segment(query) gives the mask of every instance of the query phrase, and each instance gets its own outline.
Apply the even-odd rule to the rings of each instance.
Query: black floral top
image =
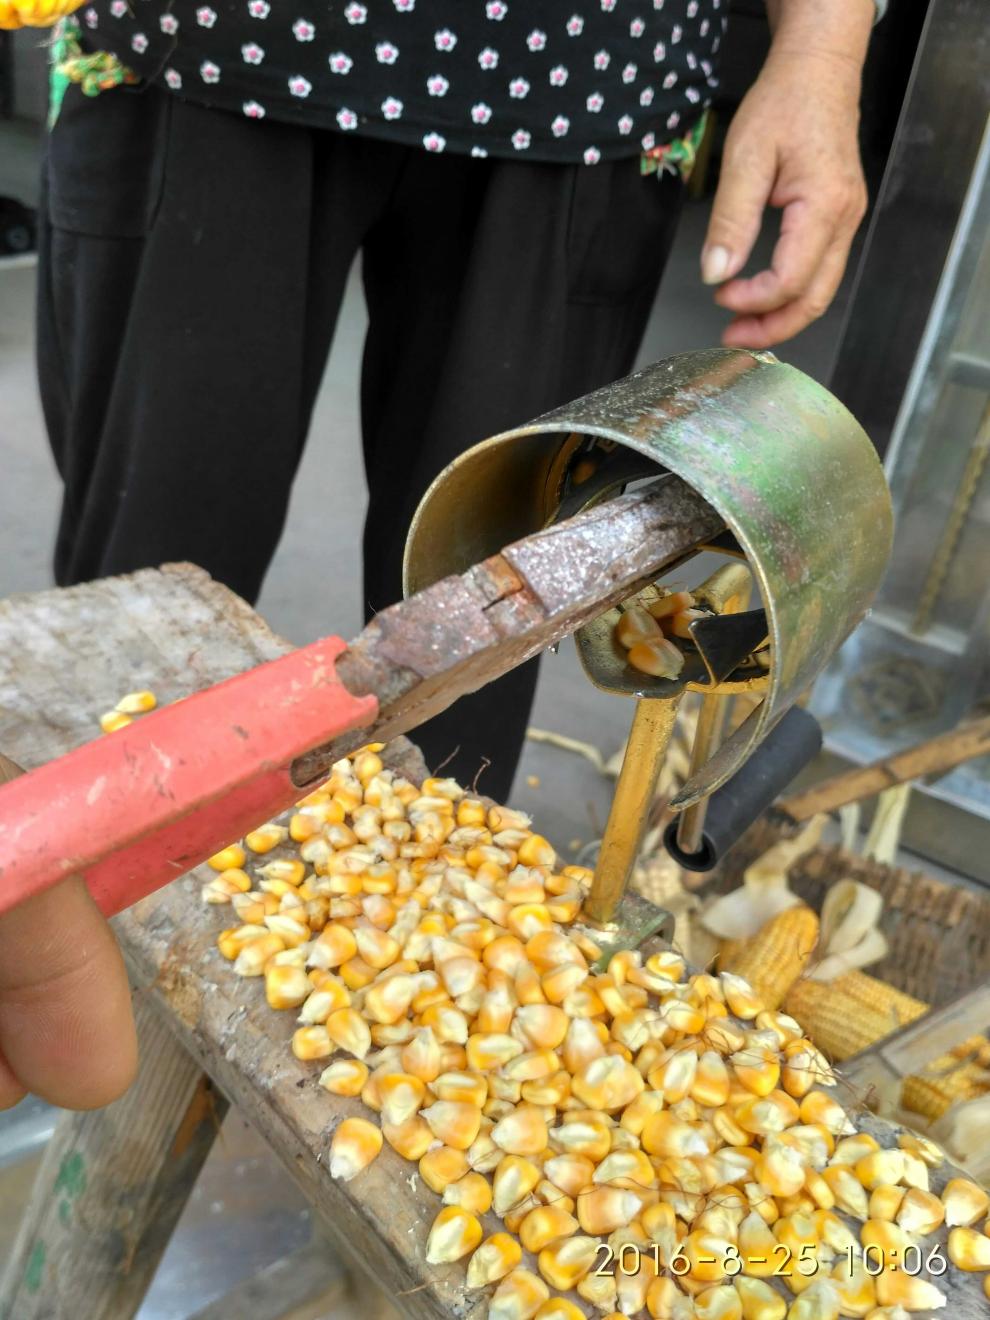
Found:
[[[725,31],[727,0],[382,0],[212,0],[95,0],[77,12],[85,51],[109,53],[139,76],[162,83],[190,100],[260,119],[266,117],[399,141],[434,151],[589,164],[649,152],[684,135],[697,123],[717,82],[717,56]]]

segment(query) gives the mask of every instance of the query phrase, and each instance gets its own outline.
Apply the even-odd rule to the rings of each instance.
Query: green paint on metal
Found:
[[[63,1158],[54,1187],[55,1194],[63,1193],[71,1200],[75,1200],[86,1188],[86,1177],[84,1161],[82,1155],[77,1152],[72,1152]]]
[[[35,1244],[30,1256],[25,1273],[25,1285],[29,1292],[37,1293],[40,1288],[43,1278],[44,1268],[46,1260],[46,1248],[44,1242],[40,1241]]]

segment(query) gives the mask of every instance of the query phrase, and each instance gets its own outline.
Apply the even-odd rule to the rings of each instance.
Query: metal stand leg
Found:
[[[616,788],[585,913],[590,920],[603,925],[611,921],[624,894],[641,845],[658,778],[675,725],[680,699],[679,695],[669,699],[640,699],[637,703],[623,763]]]

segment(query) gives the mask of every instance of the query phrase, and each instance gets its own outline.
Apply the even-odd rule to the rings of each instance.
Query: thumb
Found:
[[[73,877],[17,906],[0,918],[0,1105],[15,1103],[19,1085],[58,1106],[85,1109],[107,1104],[128,1088],[136,1069],[136,1044],[126,972],[115,938],[80,878]]]
[[[709,285],[720,284],[736,275],[747,262],[759,232],[764,210],[770,197],[775,177],[775,159],[772,151],[740,152],[733,148],[731,131],[726,143],[719,184],[715,196],[701,259],[702,281]]]

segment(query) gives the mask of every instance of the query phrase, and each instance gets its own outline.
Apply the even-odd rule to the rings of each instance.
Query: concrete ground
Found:
[[[358,372],[366,319],[358,279],[352,274],[285,532],[258,605],[262,614],[285,637],[299,644],[331,631],[347,637],[360,627],[357,554],[365,497],[358,442]],[[238,1280],[295,1247],[308,1231],[305,1206],[290,1182],[241,1120],[232,1115],[207,1165],[140,1314],[142,1320],[183,1320]],[[60,487],[46,445],[32,362],[33,262],[0,260],[0,596],[51,586],[50,560]],[[543,830],[563,852],[600,834],[608,810],[609,786],[589,761],[550,746],[527,744],[512,802],[532,812]],[[640,355],[641,363],[717,343],[724,317],[698,282],[697,263],[707,218],[706,204],[689,204]],[[583,678],[570,643],[545,660],[533,718],[536,727],[580,737],[609,755],[622,743],[632,707],[595,691]],[[0,193],[34,200],[36,133],[25,125],[0,125]],[[829,376],[849,280],[828,314],[779,354],[821,380]],[[14,1210],[26,1187],[24,1163],[3,1167],[9,1129],[0,1126],[0,1268],[16,1221]],[[765,238],[757,255],[765,261],[771,242]]]

